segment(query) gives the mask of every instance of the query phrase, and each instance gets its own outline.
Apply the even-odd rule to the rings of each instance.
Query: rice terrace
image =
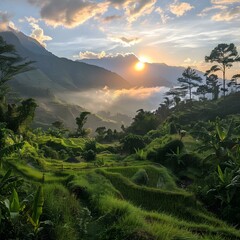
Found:
[[[101,0],[97,1],[71,0],[25,0],[13,1],[1,0],[0,5],[0,240],[7,240],[211,240],[240,240],[240,49],[239,35],[240,0],[209,0],[203,1],[177,0],[165,1]]]

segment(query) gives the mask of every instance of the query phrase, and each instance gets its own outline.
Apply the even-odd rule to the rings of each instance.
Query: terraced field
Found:
[[[77,163],[72,163],[65,160],[53,159],[41,156],[35,159],[35,162],[18,160],[16,154],[4,159],[3,163],[4,169],[10,168],[27,181],[43,185],[45,202],[42,219],[51,219],[53,223],[50,239],[79,239],[79,235],[83,239],[140,239],[167,239],[179,240],[190,239],[215,240],[240,239],[240,232],[214,216],[205,209],[192,193],[178,187],[176,178],[166,167],[144,160],[139,161],[134,157],[125,159],[120,155],[111,153],[106,150],[109,146],[99,145],[101,151],[94,162],[81,161]],[[84,148],[84,139],[61,139],[44,137],[39,139],[39,145],[50,143],[55,146],[74,150]],[[147,178],[146,184],[136,184],[136,177],[140,172],[146,174]]]

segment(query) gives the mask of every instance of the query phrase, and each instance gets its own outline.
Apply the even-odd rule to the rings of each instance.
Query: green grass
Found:
[[[8,159],[4,162],[5,168],[9,168],[13,169],[16,173],[30,180],[38,182],[60,182],[65,180],[66,176],[62,177],[56,176],[54,172],[44,172],[34,168],[27,165],[22,164],[19,162],[13,161],[12,159]]]
[[[69,188],[73,190],[80,189],[79,194],[80,199],[83,195],[83,190],[88,193],[89,202],[100,215],[98,222],[102,227],[98,232],[94,239],[108,240],[113,239],[118,240],[122,239],[151,240],[151,239],[172,240],[180,239],[213,240],[240,239],[240,233],[223,222],[208,214],[203,209],[196,207],[196,209],[192,208],[192,214],[197,216],[198,221],[192,221],[191,216],[187,216],[187,220],[185,220],[177,214],[171,214],[167,211],[153,211],[144,209],[143,202],[139,205],[139,201],[145,198],[149,201],[146,204],[153,206],[151,202],[155,200],[151,192],[164,194],[177,195],[177,202],[180,199],[182,206],[178,206],[173,211],[181,211],[181,209],[196,205],[192,200],[190,194],[182,194],[169,192],[148,188],[141,188],[129,182],[129,184],[135,186],[121,191],[111,185],[112,181],[107,180],[104,176],[97,174],[93,169],[87,173],[81,173],[75,174],[71,182],[69,182]],[[125,198],[125,191],[132,192],[136,201]],[[141,189],[144,194],[141,196],[135,192],[134,188]],[[181,197],[190,198],[187,201],[181,201]],[[160,201],[158,205],[165,204],[166,207],[167,202]],[[111,173],[106,173],[109,175],[118,175]],[[103,170],[99,170],[96,172],[103,172]],[[125,180],[120,179],[124,182]]]
[[[202,207],[196,200],[193,194],[182,191],[169,191],[161,189],[142,187],[135,184],[128,179],[117,173],[112,173],[102,170],[97,171],[106,177],[106,178],[110,180],[114,187],[120,192],[124,199],[131,202],[135,205],[147,210],[151,211],[155,211],[167,213],[174,216],[193,222],[200,223],[208,222],[212,224],[214,223],[216,219],[211,217]]]
[[[145,211],[134,206],[126,201],[114,198],[110,196],[104,196],[100,201],[100,210],[107,215],[107,221],[114,223],[107,231],[108,237],[107,239],[127,239],[131,239],[128,237],[132,235],[132,239],[157,239],[165,240],[178,239],[185,240],[204,239],[208,240],[227,239],[239,239],[240,236],[238,231],[223,224],[221,226],[217,227],[207,224],[194,224],[186,222],[165,214]],[[137,236],[145,236],[147,238],[133,238]],[[117,233],[120,238],[115,238]]]
[[[45,203],[42,220],[50,220],[55,224],[44,230],[47,238],[59,240],[68,239],[87,239],[105,240],[109,239],[144,240],[191,240],[217,240],[240,239],[239,231],[229,226],[205,210],[192,193],[187,192],[175,186],[176,177],[170,173],[168,169],[160,165],[154,165],[146,160],[139,161],[134,154],[124,159],[121,155],[111,153],[108,149],[115,146],[115,144],[98,144],[98,152],[96,162],[68,163],[58,159],[42,158],[36,157],[36,162],[41,162],[40,166],[28,164],[24,164],[24,159],[19,161],[16,156],[4,159],[4,167],[13,169],[15,173],[33,182],[44,182]],[[39,144],[45,144],[49,141],[71,149],[82,149],[85,143],[85,139],[77,138],[63,139],[41,135]],[[178,134],[155,139],[143,150],[145,154],[149,149],[162,147],[167,141],[179,138]],[[131,178],[141,169],[145,169],[149,179],[147,186],[140,186],[133,183]],[[182,139],[188,152],[194,151],[199,143],[188,135]],[[86,206],[95,214],[93,221]],[[102,161],[102,165],[97,163]]]
[[[148,187],[159,188],[170,190],[177,190],[177,188],[174,180],[166,168],[162,167],[158,167],[142,165],[138,165],[140,166],[119,167],[115,168],[106,168],[105,170],[109,172],[115,173],[119,173],[125,177],[129,179],[131,179],[136,172],[140,169],[145,169],[148,175],[149,179],[149,181],[147,185]]]
[[[51,219],[53,224],[47,232],[45,232],[46,236],[45,235],[46,239],[53,240],[64,240],[68,239],[75,240],[79,239],[79,236],[84,237],[86,234],[86,229],[88,224],[91,219],[90,212],[84,207],[80,203],[63,185],[57,184],[44,184],[44,206],[42,218],[46,219]]]

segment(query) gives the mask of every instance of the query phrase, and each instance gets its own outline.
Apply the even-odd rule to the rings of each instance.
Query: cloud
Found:
[[[231,42],[238,42],[240,35],[239,28],[235,26],[235,27],[228,28],[226,27],[222,29],[214,29],[215,22],[209,22],[208,29],[204,22],[203,22],[196,25],[187,25],[177,24],[174,26],[168,27],[170,26],[162,26],[161,28],[153,30],[149,33],[148,32],[140,33],[145,35],[152,34],[149,36],[153,36],[151,41],[146,46],[155,46],[161,45],[165,46],[169,48],[173,47],[182,48],[195,48],[195,51],[198,51],[199,48],[205,47],[212,46],[216,45],[216,42],[226,42],[231,40]],[[164,36],[160,39],[159,36]]]
[[[141,88],[123,89],[116,90],[110,89],[107,86],[101,89],[94,89],[86,91],[79,92],[73,93],[67,93],[62,92],[58,94],[59,98],[72,103],[80,102],[85,108],[92,112],[105,111],[109,111],[112,113],[119,113],[119,112],[134,116],[136,112],[136,110],[142,108],[146,110],[155,110],[163,99],[164,93],[169,89],[164,87]]]
[[[140,42],[142,40],[138,37],[124,37],[126,36],[119,37],[113,36],[109,36],[109,39],[114,42],[120,43],[122,46],[127,47],[132,46]]]
[[[168,20],[171,19],[170,16],[169,17],[166,13],[165,15],[165,11],[161,8],[159,7],[155,9],[155,13],[156,11],[159,15],[160,13],[161,20],[163,24],[167,23]]]
[[[114,58],[119,56],[123,57],[131,55],[134,55],[134,53],[114,53],[116,54],[111,53],[107,53],[104,51],[100,52],[84,51],[86,52],[81,52],[77,55],[74,55],[73,58],[80,59],[95,59],[110,58]]]
[[[84,51],[86,52],[80,52],[79,55],[74,56],[74,58],[83,59],[100,59],[106,57],[107,55],[105,51],[103,51],[99,53],[97,53],[89,51]]]
[[[108,16],[101,19],[106,22],[122,18],[122,11],[123,11],[127,21],[132,22],[136,21],[140,17],[150,14],[154,9],[157,0],[93,0],[89,1],[83,0],[28,0],[29,3],[35,5],[40,8],[40,14],[41,16],[47,24],[54,27],[63,26],[67,28],[73,28],[78,26],[82,24],[88,20],[93,18],[98,19],[102,16],[108,11],[110,7],[114,8],[117,10],[121,11],[121,15],[117,14]]]
[[[155,3],[156,5],[157,0],[109,0],[112,6],[119,10],[124,10],[126,17],[127,15],[127,19],[129,22],[133,22],[135,21],[140,17],[150,14],[154,9]]]
[[[213,5],[215,6],[208,7],[202,10],[202,12],[197,15],[202,17],[207,15],[207,13],[215,10],[224,10],[228,8],[227,6],[223,5]]]
[[[104,23],[105,22],[109,22],[120,19],[123,17],[120,15],[109,15],[111,16],[107,16],[102,19]]]
[[[212,2],[211,0],[212,4],[228,4],[239,3],[239,0],[212,0]]]
[[[143,16],[145,15],[149,15],[154,9],[155,3],[156,5],[157,0],[148,0],[150,1],[143,0],[140,0],[136,1],[128,1],[128,3],[126,7],[125,6],[125,10],[127,17],[127,18],[129,22],[133,22],[137,20],[138,18]]]
[[[45,21],[49,25],[54,27],[63,26],[67,28],[73,28],[82,24],[88,20],[92,18],[105,13],[108,9],[109,3],[107,2],[101,2],[99,3],[91,1],[79,0],[78,1],[74,0],[29,0],[29,2],[36,5],[40,8],[40,12],[41,16]]]
[[[222,11],[221,12],[214,15],[213,15],[211,19],[215,21],[231,21],[237,19],[239,19],[240,17],[240,6],[236,7],[231,9],[229,9]]]
[[[190,58],[188,58],[184,60],[184,63],[191,63],[192,61],[192,59]]]
[[[156,93],[158,93],[162,91],[163,87],[155,87],[149,88],[139,87],[141,88],[124,89],[119,90],[115,90],[113,93],[114,98],[125,97],[131,98],[135,98],[145,100],[151,96],[152,95]]]
[[[182,2],[181,3],[176,1],[174,3],[169,6],[169,8],[170,12],[177,16],[177,17],[182,16],[188,11],[189,11],[195,7],[189,4],[190,3]]]
[[[11,28],[15,30],[17,30],[17,29],[14,23],[11,21],[10,20],[11,17],[9,13],[0,11],[0,31],[8,31],[10,27]]]
[[[30,37],[34,38],[35,39],[44,47],[46,47],[46,45],[45,41],[49,41],[52,40],[52,37],[48,36],[44,34],[44,30],[38,25],[39,20],[32,17],[26,17],[27,22],[29,22],[29,24],[30,24],[32,28],[32,33],[31,31]]]

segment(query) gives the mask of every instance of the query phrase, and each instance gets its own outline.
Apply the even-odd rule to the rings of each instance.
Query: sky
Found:
[[[144,58],[144,61],[165,63],[169,65],[180,66],[195,66],[200,70],[205,68],[204,57],[210,54],[211,50],[220,43],[234,43],[240,52],[240,0],[90,0],[0,0],[0,29],[9,25],[36,39],[48,50],[58,56],[72,59],[87,58],[100,58],[106,56],[113,56],[117,54],[133,53],[138,57]],[[239,63],[234,69],[236,73],[239,68]]]

